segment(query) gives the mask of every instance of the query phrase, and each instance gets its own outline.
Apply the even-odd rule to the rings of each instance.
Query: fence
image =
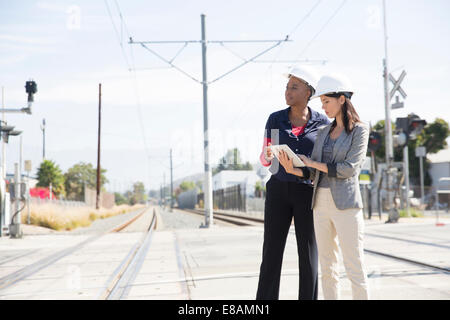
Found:
[[[245,212],[247,211],[246,204],[246,191],[245,186],[237,185],[226,188],[213,191],[213,209],[228,210],[232,210]],[[203,207],[204,201],[204,193],[197,194],[197,203],[199,207]]]
[[[74,201],[59,199],[53,199],[51,200],[47,198],[43,199],[42,198],[30,197],[30,204],[40,205],[47,204],[53,204],[68,207],[84,207],[89,206],[84,202],[78,201]]]
[[[104,192],[100,192],[100,207],[106,208],[108,209],[113,207],[115,203],[115,198],[114,194]],[[96,205],[96,190],[85,188],[84,197],[85,203],[89,206],[95,207]]]
[[[424,202],[422,205],[421,199],[422,195],[420,185],[410,185],[410,195],[409,200],[410,208],[416,208],[420,210],[424,210],[445,209],[450,207],[450,194],[440,194],[438,197],[436,187],[426,186],[424,188],[424,194],[423,198]],[[370,185],[361,185],[361,191],[364,207],[364,214],[369,217],[371,212],[372,213],[378,214],[379,210],[379,205],[384,213],[388,211],[387,193],[384,189],[378,190],[375,188],[372,189]],[[395,204],[398,209],[406,209],[406,190],[402,187],[402,195],[396,189],[395,200]]]
[[[265,201],[265,197],[247,197],[246,200],[246,212],[249,213],[263,213],[264,211]]]
[[[264,208],[265,198],[251,197],[246,196],[245,187],[237,185],[228,188],[217,190],[213,192],[213,208],[223,210],[232,210],[244,212],[263,212]],[[387,209],[387,197],[381,190],[380,195],[380,199],[378,199],[378,194],[376,188],[372,189],[370,185],[361,184],[360,187],[363,204],[363,211],[366,218],[379,212],[378,207],[380,203],[384,213]],[[425,187],[425,198],[426,209],[431,209],[435,206],[436,192],[435,188],[429,187]],[[191,193],[188,200],[184,199],[184,204],[189,202],[191,207],[197,206],[203,209],[204,197],[203,193],[196,194]],[[420,207],[420,186],[411,186],[410,190],[414,193],[413,198],[410,198],[410,207]],[[404,208],[405,205],[403,199],[401,202],[398,193],[396,201],[398,208]]]

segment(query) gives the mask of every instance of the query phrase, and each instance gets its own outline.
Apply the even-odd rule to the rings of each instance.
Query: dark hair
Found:
[[[354,126],[354,124],[360,122],[360,119],[353,105],[350,100],[353,93],[349,92],[338,92],[340,93],[326,94],[325,96],[334,98],[338,98],[343,95],[345,97],[345,101],[341,109],[343,117],[343,121],[346,132],[349,133],[353,130]],[[336,120],[334,120],[332,124],[331,129],[332,129],[337,125]]]

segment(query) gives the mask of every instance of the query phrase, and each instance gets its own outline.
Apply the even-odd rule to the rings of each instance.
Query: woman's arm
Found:
[[[279,154],[279,162],[284,168],[287,173],[292,174],[298,176],[302,178],[306,178],[304,173],[302,169],[300,168],[295,168],[293,165],[293,159],[289,159],[288,155],[282,150],[281,150]]]
[[[312,160],[304,155],[299,155],[299,156],[306,166],[310,168],[316,169],[323,172],[328,173],[328,168],[326,163],[322,163],[317,161]]]
[[[260,156],[260,161],[263,166],[267,167],[271,165],[274,157],[273,154],[269,148],[267,148],[271,146],[271,139],[269,138],[264,138],[263,148],[262,152]]]
[[[328,164],[328,176],[333,177],[345,179],[354,176],[360,168],[366,156],[369,137],[369,128],[365,125],[360,125],[355,127],[355,131],[353,134],[351,146],[348,152],[344,161],[333,164]]]
[[[355,175],[361,164],[364,160],[367,150],[369,131],[367,126],[358,126],[355,127],[350,148],[344,161],[336,163],[323,163],[312,160],[304,155],[300,155],[301,160],[305,163],[306,166],[316,169],[328,174],[328,177],[332,177],[344,179],[349,178]]]
[[[260,160],[262,165],[266,167],[270,166],[272,164],[273,156],[273,155],[268,146],[270,146],[272,141],[271,132],[271,130],[274,126],[272,115],[270,115],[266,123],[264,132],[264,136],[263,149],[260,155]]]

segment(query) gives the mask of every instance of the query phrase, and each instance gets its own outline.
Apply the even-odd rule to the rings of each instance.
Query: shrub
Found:
[[[61,230],[65,230],[69,231],[79,227],[86,227],[91,225],[91,223],[97,219],[103,219],[135,210],[144,206],[142,205],[137,205],[133,206],[125,205],[115,206],[110,209],[106,209],[102,208],[98,210],[93,209],[89,207],[66,207],[55,204],[31,204],[30,211],[30,224],[44,227],[59,231]],[[24,224],[27,222],[27,214],[23,214],[27,212],[26,209],[22,211],[21,219]]]

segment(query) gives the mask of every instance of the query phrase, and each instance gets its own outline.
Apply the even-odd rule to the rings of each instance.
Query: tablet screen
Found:
[[[292,151],[288,145],[284,144],[282,145],[274,145],[270,146],[271,149],[274,154],[277,158],[278,160],[278,154],[281,150],[285,151],[290,159],[292,158],[294,167],[304,167],[305,165],[301,159]]]

